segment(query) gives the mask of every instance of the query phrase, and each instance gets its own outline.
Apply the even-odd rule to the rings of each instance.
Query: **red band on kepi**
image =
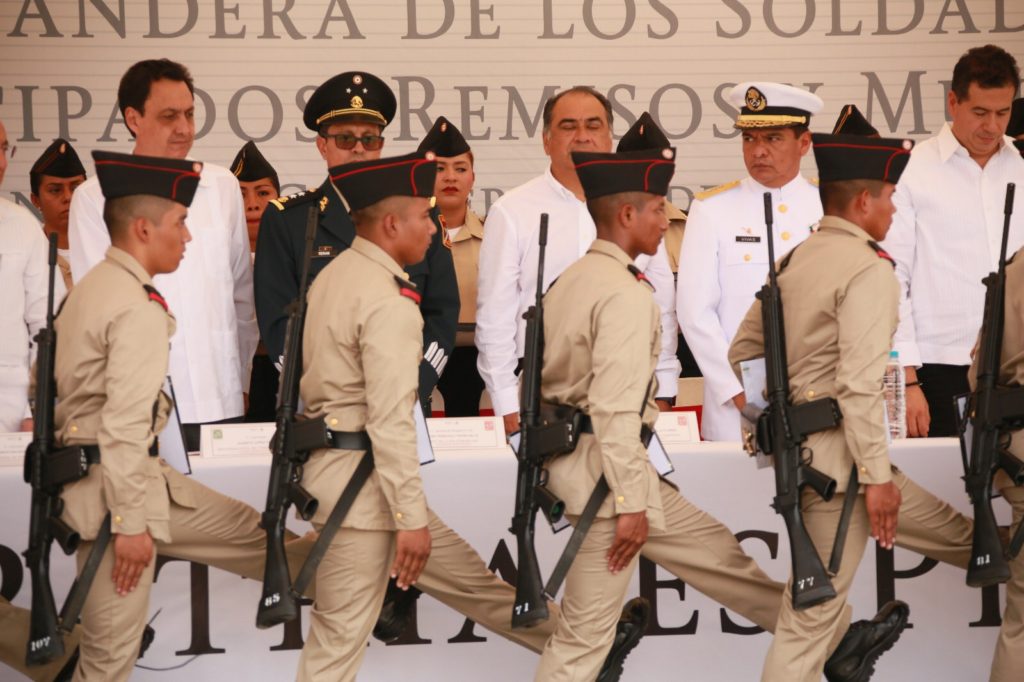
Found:
[[[595,153],[573,152],[572,159],[587,200],[613,194],[628,192],[643,192],[663,196],[667,195],[669,183],[675,171],[675,150],[671,148],[660,148],[617,153]]]
[[[429,197],[433,196],[437,168],[436,157],[433,152],[417,152],[408,155],[340,165],[329,169],[330,178],[353,211],[367,207],[391,196]]]
[[[100,151],[92,152],[103,197],[108,200],[135,195],[149,195],[173,200],[187,207],[191,204],[199,182],[202,164],[192,161]]]
[[[877,180],[892,183],[897,183],[910,158],[913,143],[910,139],[870,138],[858,135],[830,135],[817,133],[812,135],[814,153],[821,183],[854,180]]]

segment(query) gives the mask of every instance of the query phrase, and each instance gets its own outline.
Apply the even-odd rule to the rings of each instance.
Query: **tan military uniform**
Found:
[[[470,210],[466,214],[465,223],[455,236],[451,238],[451,247],[458,285],[460,304],[460,309],[458,321],[460,327],[456,335],[456,347],[474,346],[474,336],[473,332],[463,328],[463,325],[475,325],[479,254],[483,236],[483,222],[477,214]]]
[[[111,246],[104,260],[73,289],[56,321],[57,345],[55,374],[58,397],[55,420],[58,440],[66,444],[99,444],[102,463],[92,466],[87,477],[64,488],[64,518],[84,539],[77,556],[80,568],[108,510],[112,515],[112,532],[130,534],[150,531],[159,554],[205,563],[252,578],[262,579],[266,535],[259,527],[259,514],[246,504],[226,497],[171,469],[163,460],[147,455],[151,443],[166,419],[169,402],[160,391],[166,371],[173,317],[142,286],[153,282],[137,261],[120,249]],[[75,680],[127,680],[131,674],[145,623],[154,562],[146,569],[135,591],[126,596],[117,596],[111,579],[113,564],[112,542],[102,560],[82,613],[81,657],[75,673]],[[289,545],[290,568],[297,571],[310,540]]]
[[[1024,551],[1011,562],[1011,578],[1006,587],[1006,604],[991,671],[991,682],[1017,682],[1024,671]],[[1024,249],[1018,251],[1006,270],[1005,320],[1001,358],[1000,385],[1024,385]],[[1024,521],[1024,487],[1014,486],[1006,474],[999,470],[994,484],[1013,509],[1012,532]],[[1020,459],[1024,459],[1024,432],[1016,431],[1012,435],[1009,451]],[[977,346],[972,354],[974,361],[969,372],[969,380],[973,391],[976,387],[977,361]]]
[[[973,523],[906,477],[889,463],[881,381],[898,318],[898,286],[890,262],[876,253],[867,243],[871,238],[858,226],[833,216],[825,216],[818,232],[793,251],[790,262],[779,275],[786,323],[786,339],[792,401],[797,404],[828,395],[837,399],[843,414],[842,427],[810,435],[805,445],[813,452],[813,466],[837,480],[838,493],[827,503],[809,490],[803,496],[804,523],[823,561],[828,562],[852,465],[856,461],[861,484],[880,484],[893,480],[903,495],[895,544],[964,568],[969,558]],[[846,596],[869,537],[870,527],[862,496],[854,507],[840,571],[832,580],[838,597],[823,604],[800,611],[794,611],[788,584],[774,639],[766,661],[762,679],[776,681],[820,680],[824,663],[838,641],[835,635],[850,625]],[[738,374],[738,362],[764,355],[760,300],[755,302],[740,325],[728,356]]]
[[[552,461],[548,467],[551,489],[564,500],[571,519],[579,515],[602,472],[612,488],[568,574],[560,621],[543,652],[536,680],[594,680],[612,641],[618,614],[635,564],[613,576],[608,570],[606,555],[615,535],[615,514],[646,510],[652,530],[641,553],[717,601],[773,631],[784,587],[768,578],[741,549],[731,531],[687,501],[652,469],[639,438],[642,420],[651,426],[657,414],[650,382],[660,349],[660,317],[649,285],[638,280],[628,267],[632,262],[618,246],[598,238],[584,257],[567,269],[545,296],[545,350],[542,394],[547,401],[578,406],[592,416],[595,435],[584,434],[575,452]]]
[[[667,216],[669,220],[669,227],[664,235],[665,249],[668,257],[671,270],[674,275],[678,274],[679,256],[684,235],[687,216],[684,212],[673,204],[666,201]]]

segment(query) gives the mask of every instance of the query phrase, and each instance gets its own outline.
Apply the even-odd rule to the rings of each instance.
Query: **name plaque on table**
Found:
[[[664,447],[669,451],[673,451],[684,445],[700,442],[697,416],[695,411],[672,411],[659,413],[655,429]]]
[[[456,418],[430,419],[427,423],[432,444],[436,449],[462,451],[496,449],[502,449],[506,446],[503,428],[496,417],[462,417]]]
[[[208,424],[201,427],[202,456],[217,457],[233,457],[250,456],[269,457],[271,453],[269,445],[275,430],[275,423],[219,424]]]
[[[32,439],[32,432],[13,432],[9,433],[0,433],[0,466],[23,466],[24,456],[27,448]]]

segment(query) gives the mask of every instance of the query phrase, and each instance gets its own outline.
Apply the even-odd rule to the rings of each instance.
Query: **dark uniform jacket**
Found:
[[[310,282],[338,254],[350,247],[355,237],[355,230],[351,218],[329,178],[317,189],[272,201],[262,216],[254,263],[255,304],[261,337],[270,357],[277,363],[283,351],[287,318],[286,307],[296,298],[305,246],[305,228],[308,209],[312,205],[318,206],[319,218],[310,270]],[[420,309],[423,319],[423,357],[419,371],[419,396],[424,402],[430,395],[454,345],[460,304],[456,278],[451,252],[443,243],[443,231],[438,229],[423,261],[405,269],[422,295]]]

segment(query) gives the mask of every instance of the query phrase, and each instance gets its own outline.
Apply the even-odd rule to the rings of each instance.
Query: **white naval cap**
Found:
[[[749,128],[788,127],[801,125],[808,126],[811,116],[820,112],[824,105],[821,98],[807,90],[779,83],[767,82],[745,82],[737,85],[729,92],[728,101],[741,110],[734,127],[742,129]]]

